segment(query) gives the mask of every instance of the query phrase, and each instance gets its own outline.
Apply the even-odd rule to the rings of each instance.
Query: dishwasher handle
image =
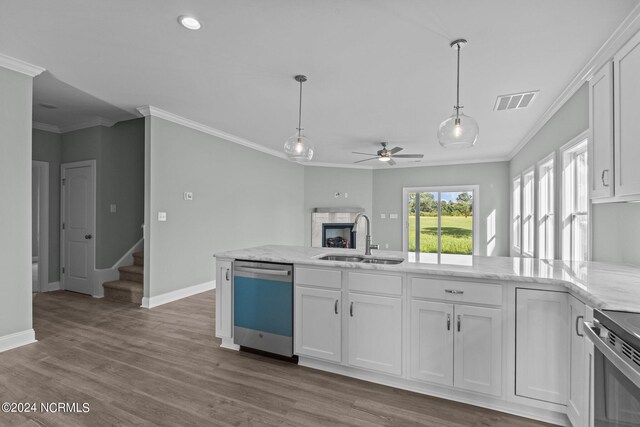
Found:
[[[251,273],[258,274],[262,274],[280,276],[288,276],[292,273],[290,270],[281,270],[269,269],[250,267],[236,267],[234,271],[241,272]]]

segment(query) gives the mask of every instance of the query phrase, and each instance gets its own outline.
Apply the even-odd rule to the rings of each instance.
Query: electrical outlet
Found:
[[[381,215],[380,213],[380,218],[382,219],[386,219],[386,214],[382,213]]]
[[[385,249],[388,249],[389,248],[389,244],[387,242],[385,245]]]
[[[348,198],[348,193],[345,192],[344,195],[345,198]]]
[[[116,213],[117,209],[117,208],[116,204],[110,204],[110,213]]]
[[[188,201],[192,201],[193,199],[193,193],[191,192],[184,192],[183,195],[184,200]]]
[[[163,222],[167,221],[167,213],[165,212],[158,212],[158,221]]]
[[[390,219],[398,219],[398,214],[393,213],[391,214],[390,215]]]

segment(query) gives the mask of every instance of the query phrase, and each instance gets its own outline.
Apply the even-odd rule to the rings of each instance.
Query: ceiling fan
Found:
[[[382,149],[377,151],[377,153],[373,154],[369,153],[353,152],[354,154],[376,156],[369,158],[354,162],[354,163],[358,163],[365,162],[371,160],[377,159],[381,161],[385,162],[390,166],[397,164],[392,158],[422,158],[425,156],[422,154],[395,154],[404,149],[401,147],[395,147],[391,149],[387,150],[387,143],[381,141]]]

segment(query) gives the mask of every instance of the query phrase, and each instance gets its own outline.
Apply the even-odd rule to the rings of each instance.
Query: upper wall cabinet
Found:
[[[613,109],[613,72],[611,63],[607,63],[604,67],[593,76],[589,83],[589,118],[591,133],[591,141],[589,145],[589,157],[591,173],[590,184],[590,195],[591,199],[614,196],[613,175],[613,122],[614,118]]]
[[[640,32],[623,46],[613,59],[594,75],[589,84],[590,104],[589,110],[591,135],[589,161],[590,159],[590,197],[594,203],[632,201],[640,200],[640,121],[638,117],[640,113],[640,39]]]
[[[640,200],[640,119],[639,121],[640,111],[640,33],[634,36],[614,57],[614,98],[615,122],[614,141],[615,163],[615,196],[627,200]]]

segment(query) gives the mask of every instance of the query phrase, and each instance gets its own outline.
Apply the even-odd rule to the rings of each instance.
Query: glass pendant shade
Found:
[[[297,132],[287,140],[284,145],[284,151],[290,161],[303,162],[309,161],[312,159],[314,151],[314,144],[300,132]]]
[[[446,148],[465,148],[472,147],[476,142],[478,137],[479,131],[478,123],[471,117],[467,116],[462,113],[457,114],[455,110],[452,116],[440,124],[438,132],[438,139],[441,145]]]

